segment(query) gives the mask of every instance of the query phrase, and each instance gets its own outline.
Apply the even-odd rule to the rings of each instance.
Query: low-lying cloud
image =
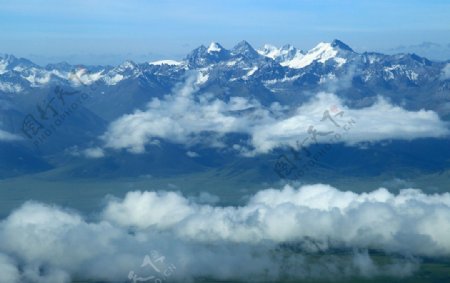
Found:
[[[411,275],[419,266],[418,256],[450,256],[450,193],[428,195],[416,189],[403,190],[395,195],[382,188],[369,193],[344,192],[327,185],[318,184],[294,188],[288,185],[281,189],[262,190],[250,198],[246,205],[224,207],[196,202],[176,192],[130,192],[123,199],[109,198],[104,209],[93,219],[88,219],[76,212],[40,203],[27,202],[0,223],[0,283],[37,282],[69,282],[73,280],[125,281],[132,275],[142,272],[145,255],[157,252],[165,258],[162,263],[172,266],[169,281],[185,281],[197,278],[212,278],[222,280],[246,280],[269,281],[290,279],[389,276],[401,277]],[[389,261],[378,263],[371,258],[371,249],[383,253]],[[337,254],[332,252],[337,249],[349,252]],[[155,276],[162,275],[153,270]]]
[[[449,80],[450,78],[450,63],[447,63],[443,69],[442,68],[441,79],[444,80]]]
[[[210,93],[199,93],[195,81],[196,77],[191,77],[183,84],[178,86],[173,93],[161,99],[154,98],[148,105],[146,110],[138,110],[131,114],[125,115],[110,124],[108,131],[102,137],[106,148],[125,149],[135,153],[145,152],[145,146],[163,140],[188,146],[202,144],[212,147],[231,147],[244,154],[251,155],[269,152],[275,148],[286,146],[298,147],[299,143],[304,147],[312,143],[345,143],[351,145],[361,142],[374,142],[389,139],[405,139],[409,140],[424,137],[441,137],[449,134],[448,127],[435,112],[423,110],[417,111],[409,111],[391,104],[381,97],[371,106],[358,109],[352,109],[346,106],[343,100],[332,93],[319,93],[301,106],[294,108],[274,103],[270,107],[265,107],[255,100],[242,97],[231,97],[228,101],[222,100]],[[232,133],[239,133],[249,136],[248,140],[239,144],[226,144],[222,141],[224,136]],[[334,137],[338,134],[339,138]]]
[[[21,138],[21,137],[16,135],[0,129],[0,142],[2,141],[6,142],[20,140]]]

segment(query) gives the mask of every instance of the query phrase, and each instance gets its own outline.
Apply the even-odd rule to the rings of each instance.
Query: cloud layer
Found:
[[[269,152],[276,147],[306,145],[313,143],[341,143],[354,144],[367,141],[371,142],[389,139],[413,139],[423,137],[441,137],[449,134],[447,126],[435,112],[422,110],[413,112],[391,104],[381,97],[370,107],[358,109],[348,108],[340,98],[331,93],[319,93],[308,102],[296,108],[285,106],[275,103],[268,107],[264,107],[257,101],[241,97],[231,97],[228,101],[222,100],[209,93],[201,94],[197,92],[196,77],[192,76],[183,84],[178,86],[173,93],[161,99],[153,99],[144,111],[139,110],[124,116],[113,122],[103,137],[106,147],[116,149],[126,149],[135,153],[145,152],[145,146],[161,139],[188,146],[202,144],[213,147],[228,146],[249,155]],[[240,133],[249,136],[248,140],[238,144],[224,144],[222,137],[231,133]],[[208,139],[204,139],[207,132]]]
[[[203,277],[227,280],[276,280],[310,278],[331,278],[353,276],[409,276],[419,267],[415,256],[450,256],[450,193],[429,195],[414,189],[403,190],[395,195],[382,188],[372,192],[359,194],[341,191],[327,185],[316,184],[296,188],[286,186],[280,190],[274,189],[263,190],[251,197],[246,205],[237,207],[224,207],[198,203],[175,192],[130,192],[122,199],[110,198],[102,212],[92,220],[70,210],[33,202],[27,202],[0,223],[0,283],[37,282],[69,282],[73,280],[127,280],[130,271],[142,275],[150,270],[141,267],[145,255],[157,252],[165,258],[157,264],[161,270],[172,265],[170,280],[183,281]],[[373,261],[368,251],[373,249],[385,254],[389,259],[384,265]],[[332,253],[336,249],[349,251],[339,256]],[[153,276],[163,276],[154,270]]]

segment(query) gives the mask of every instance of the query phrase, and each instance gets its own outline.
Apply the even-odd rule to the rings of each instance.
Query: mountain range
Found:
[[[128,61],[116,66],[71,65],[65,62],[40,66],[26,59],[4,54],[0,60],[0,177],[8,177],[53,170],[62,166],[70,176],[82,177],[143,175],[147,174],[166,175],[223,168],[245,172],[256,168],[259,176],[273,175],[273,162],[284,152],[289,152],[290,140],[283,144],[281,132],[276,137],[281,146],[274,145],[255,151],[257,138],[266,122],[281,123],[296,116],[301,109],[317,97],[359,114],[379,106],[390,111],[387,115],[403,111],[405,116],[391,116],[399,119],[411,115],[411,124],[426,114],[443,125],[450,121],[450,61],[432,61],[414,54],[387,55],[373,52],[358,53],[340,40],[320,43],[309,51],[303,51],[291,45],[278,46],[266,45],[256,50],[245,40],[228,50],[216,42],[196,48],[181,61],[167,60],[139,63]],[[360,138],[336,144],[333,148],[333,155],[326,156],[317,166],[316,172],[349,172],[359,174],[358,166],[365,164],[367,171],[376,174],[407,168],[427,172],[439,172],[449,167],[448,136],[431,127],[422,134],[395,135],[396,128],[384,138],[375,140]],[[187,102],[190,106],[178,113],[181,120],[190,118],[183,111],[202,112],[195,122],[199,127],[186,132],[182,125],[177,133],[173,128],[173,114],[168,126],[174,132],[143,133],[143,145],[118,145],[121,139],[115,130],[129,119],[144,116],[143,120],[125,124],[124,128],[140,130],[124,132],[132,139],[142,129],[132,123],[143,125],[157,111],[176,111],[175,106],[180,102],[173,93],[186,91],[185,81],[190,81]],[[208,113],[218,108],[221,119],[205,125],[200,122],[211,117]],[[234,124],[228,129],[222,119],[232,119]],[[251,155],[248,150],[231,150],[248,146],[254,151]],[[317,96],[321,93],[328,93],[334,96]],[[158,112],[158,119],[164,120],[164,115]],[[415,129],[421,133],[421,123]],[[272,138],[265,136],[265,143]]]

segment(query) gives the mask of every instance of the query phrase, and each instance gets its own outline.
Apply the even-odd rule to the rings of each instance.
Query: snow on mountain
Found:
[[[199,86],[207,82],[209,78],[209,74],[207,69],[204,69],[200,71],[199,70],[195,83],[198,87]]]
[[[31,86],[34,87],[41,85],[46,84],[50,81],[51,77],[51,73],[49,72],[37,70],[33,68],[32,70],[29,70],[29,72],[25,72],[25,75],[21,76],[25,79],[30,82]]]
[[[279,48],[269,44],[265,44],[262,49],[256,51],[260,54],[267,57],[272,59],[279,63],[283,66],[289,66],[289,62],[293,60],[295,58],[302,58],[305,54],[300,50],[289,44]]]
[[[333,59],[339,67],[345,64],[347,60],[344,53],[353,51],[352,49],[342,42],[338,40],[335,40],[330,43],[322,42],[312,49],[305,53],[291,45],[286,45],[280,48],[268,44],[264,45],[262,49],[258,50],[259,54],[277,61],[280,65],[295,69],[303,68],[310,65],[314,62],[324,63],[331,59]]]
[[[105,76],[103,79],[107,85],[115,85],[124,79],[124,76],[120,74],[115,74],[111,76]]]
[[[47,83],[50,81],[52,73],[45,70],[26,59],[22,58],[17,58],[12,55],[4,55],[6,56],[0,59],[0,75],[9,74],[10,77],[15,75],[29,82],[30,86],[33,87],[39,86]],[[6,92],[19,92],[22,88],[21,86],[13,84],[9,82],[10,83],[3,83],[3,87],[1,89]]]
[[[409,70],[406,66],[395,64],[395,65],[384,67],[383,72],[384,70],[385,76],[383,77],[387,80],[394,80],[397,76],[395,75],[403,75],[403,74],[411,81],[417,81],[419,76],[415,71]]]
[[[258,69],[258,67],[256,66],[252,68],[242,77],[242,79],[247,80],[250,76],[254,75],[254,74]]]
[[[12,55],[7,54],[2,58],[0,58],[0,64],[4,65],[7,69],[12,70],[17,67],[24,69],[34,67],[38,67],[37,65],[30,61],[24,58],[18,58]]]
[[[346,63],[346,58],[338,56],[339,52],[339,49],[335,47],[330,43],[321,42],[317,46],[310,50],[303,56],[297,56],[293,58],[289,61],[284,62],[284,65],[293,68],[303,68],[315,62],[325,63],[329,60],[333,60],[340,66]]]
[[[208,47],[201,46],[188,55],[186,61],[166,60],[160,60],[147,63],[153,66],[159,66],[166,65],[173,68],[184,64],[189,69],[195,69],[204,68],[222,62],[229,68],[240,72],[258,69],[257,65],[261,64],[265,61],[258,61],[265,57],[269,58],[283,66],[295,69],[303,68],[315,62],[325,63],[332,58],[340,66],[346,62],[345,56],[339,56],[340,50],[351,51],[349,47],[338,40],[331,43],[321,43],[306,54],[291,45],[286,45],[280,48],[270,45],[265,45],[262,50],[256,51],[247,41],[241,41],[231,50],[224,49],[218,42],[211,42]],[[127,61],[112,69],[93,70],[88,67],[73,67],[66,63],[48,65],[44,68],[40,67],[25,59],[19,59],[11,55],[0,58],[0,75],[13,71],[17,73],[29,83],[32,88],[47,84],[54,79],[64,80],[75,87],[84,84],[88,85],[102,79],[107,85],[114,85],[123,80],[142,75],[143,69],[139,65],[131,61]],[[16,91],[20,88],[4,84],[2,90]],[[247,78],[253,75],[254,71],[243,77]]]
[[[77,72],[75,72],[68,75],[68,80],[75,86],[86,85],[90,85],[99,80],[103,77],[103,70],[99,71],[100,72],[93,73],[89,72],[86,68],[81,68],[75,71]]]
[[[291,77],[284,76],[286,77],[279,79],[275,79],[263,81],[263,82],[266,86],[270,86],[271,85],[280,83],[291,82],[296,80],[301,77],[299,76],[301,75],[295,75]]]
[[[6,61],[2,59],[1,61],[0,59],[0,75],[4,74],[4,73],[8,71],[6,69],[8,65]]]
[[[117,69],[120,71],[130,70],[134,70],[139,67],[138,66],[137,64],[130,60],[127,60],[118,66]]]
[[[276,48],[278,47],[269,44],[265,44],[262,49],[258,49],[257,51],[260,55],[265,56],[274,60],[279,57],[281,52],[281,48]]]
[[[222,83],[235,80],[250,81],[259,81],[266,85],[276,85],[277,89],[294,85],[314,85],[322,83],[331,75],[339,76],[335,72],[347,72],[348,62],[353,62],[352,66],[358,66],[356,72],[363,83],[380,85],[380,82],[420,84],[430,81],[435,77],[444,78],[442,70],[445,64],[439,64],[411,54],[389,55],[374,53],[356,53],[346,44],[336,39],[329,43],[323,42],[306,52],[289,45],[278,47],[267,44],[257,51],[247,41],[241,41],[229,51],[216,42],[211,42],[207,48],[203,45],[195,49],[181,61],[167,59],[138,64],[132,61],[126,61],[116,67],[106,66],[88,66],[72,65],[65,63],[50,64],[44,67],[39,66],[23,58],[19,59],[11,55],[0,56],[0,92],[11,93],[17,92],[54,83],[70,85],[74,88],[99,82],[111,86],[116,85],[123,81],[143,78],[142,82],[155,82],[164,88],[169,84],[178,80],[187,70],[208,71],[203,73],[198,84],[203,84],[207,81]],[[314,64],[315,68],[305,68]]]
[[[167,59],[169,60],[161,60],[150,62],[149,61],[149,65],[161,65],[178,66],[183,64],[183,62],[182,61],[178,61]]]
[[[220,44],[219,44],[215,42],[211,42],[211,43],[208,48],[207,51],[209,53],[215,52],[219,52],[224,49],[223,48]]]
[[[240,60],[233,60],[228,62],[227,61],[226,66],[231,67],[235,66],[239,61]]]
[[[192,51],[183,61],[163,60],[138,64],[128,60],[117,66],[84,66],[65,64],[53,64],[42,67],[11,57],[0,57],[0,105],[11,100],[20,111],[37,110],[31,98],[35,94],[49,95],[53,87],[58,86],[94,92],[87,109],[102,119],[109,120],[116,119],[124,113],[130,113],[135,109],[142,109],[153,99],[161,99],[181,82],[186,80],[196,74],[192,79],[193,87],[200,95],[207,94],[227,101],[233,97],[242,97],[269,107],[275,103],[286,106],[286,111],[292,111],[312,94],[321,91],[332,92],[346,101],[353,108],[367,107],[376,100],[378,95],[382,95],[397,105],[401,105],[410,111],[436,109],[438,114],[449,119],[450,115],[447,98],[450,88],[448,79],[450,72],[446,62],[433,62],[414,55],[387,55],[375,53],[355,53],[348,46],[341,42],[322,43],[305,53],[291,45],[276,47],[268,45],[257,51],[248,43],[243,41],[230,50],[226,49],[214,42],[206,46],[201,46]],[[4,111],[5,125],[12,119],[10,113]],[[99,88],[83,88],[84,85],[99,85]],[[8,126],[7,130],[21,129],[19,125],[14,127]],[[274,115],[278,115],[278,110],[274,109]],[[84,111],[79,118],[86,117]],[[214,111],[215,104],[209,107]],[[88,132],[83,128],[79,132]],[[327,103],[324,108],[331,106]]]
[[[94,82],[98,80],[102,80],[108,85],[115,85],[124,80],[133,77],[137,77],[143,74],[139,66],[132,61],[128,60],[118,66],[112,69],[105,73],[105,70],[102,70],[95,73],[90,74],[85,78],[90,80],[89,84]],[[157,64],[148,63],[154,65],[159,65]],[[166,59],[162,61],[167,61]]]
[[[189,68],[194,69],[203,68],[213,64],[228,60],[230,57],[230,52],[224,48],[218,43],[212,42],[207,49],[204,45],[202,45],[195,49],[186,56],[185,60]]]

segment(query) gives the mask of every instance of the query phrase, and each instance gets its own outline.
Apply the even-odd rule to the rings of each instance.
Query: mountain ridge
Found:
[[[334,39],[331,43],[323,42],[320,43],[314,47],[307,51],[303,51],[290,44],[286,44],[279,48],[270,44],[266,44],[260,49],[256,49],[250,44],[247,41],[243,40],[230,49],[226,49],[219,42],[211,42],[208,48],[204,45],[201,45],[188,53],[187,57],[180,61],[186,63],[190,54],[197,53],[200,51],[208,54],[225,52],[229,54],[234,53],[234,55],[243,55],[243,53],[249,53],[251,58],[253,59],[257,58],[257,54],[263,55],[262,49],[266,46],[270,46],[282,50],[292,48],[299,51],[304,54],[306,54],[317,48],[321,45],[326,44],[334,48],[356,53],[358,54],[371,53],[387,56],[406,56],[408,55],[417,57],[431,61],[426,58],[413,53],[399,53],[391,55],[387,55],[379,52],[365,51],[361,53],[356,52],[345,43],[338,39]],[[6,62],[10,68],[10,63],[14,67],[20,64],[29,65],[35,67],[39,67],[43,69],[66,69],[70,66],[73,68],[100,68],[102,67],[106,69],[117,67],[127,62],[130,62],[137,65],[142,65],[152,62],[146,62],[136,63],[132,60],[128,59],[124,61],[120,64],[115,66],[107,65],[97,65],[75,64],[71,64],[64,61],[54,63],[50,63],[43,65],[37,64],[23,57],[16,57],[12,54],[1,54],[0,58],[2,61],[2,65]],[[208,52],[212,44],[216,44],[219,46],[220,52]],[[156,60],[159,61],[169,61],[180,62],[179,60],[167,59]],[[273,56],[264,56],[274,59]],[[0,66],[0,68],[4,68],[6,66]],[[229,59],[225,57],[221,59]],[[433,61],[437,63],[441,61]],[[445,62],[450,61],[450,59],[446,61]]]
[[[6,106],[0,109],[0,130],[22,137],[14,148],[18,157],[36,160],[36,168],[22,168],[17,160],[17,172],[24,170],[31,172],[45,168],[49,162],[54,166],[64,162],[68,157],[82,159],[89,153],[84,150],[101,146],[102,137],[112,123],[118,119],[148,114],[149,102],[164,102],[170,106],[173,92],[177,92],[184,81],[193,81],[189,87],[195,90],[189,101],[196,107],[206,99],[211,104],[216,99],[215,106],[246,101],[256,107],[231,109],[223,113],[227,118],[246,117],[256,118],[259,110],[265,109],[274,113],[290,113],[322,93],[332,93],[334,97],[345,102],[345,107],[356,110],[369,107],[379,102],[381,98],[403,111],[414,111],[431,110],[445,121],[450,121],[450,78],[445,76],[446,62],[435,62],[413,54],[388,55],[372,52],[357,53],[340,40],[320,43],[310,50],[302,51],[291,45],[285,45],[279,48],[267,45],[257,51],[247,41],[241,41],[229,50],[216,41],[192,50],[183,61],[167,60],[137,63],[129,59],[116,66],[71,65],[67,63],[49,64],[43,68],[27,60],[10,56],[0,57],[0,105]],[[47,104],[52,100],[54,109],[59,114],[68,112],[67,107],[76,102],[77,108],[59,127],[55,126],[56,119],[40,121],[43,126],[55,128],[48,137],[42,138],[35,156],[24,155],[35,150],[33,142],[23,135],[23,123],[30,114],[39,119],[39,110]],[[224,138],[233,144],[238,144],[249,136],[230,134]],[[363,149],[357,152],[368,159],[377,154],[374,150]],[[345,166],[346,146],[337,149],[344,157],[339,159],[338,166]],[[202,158],[183,156],[187,164],[198,164]],[[135,160],[123,152],[117,152],[117,165],[123,159]],[[165,162],[169,164],[176,164],[176,158],[170,154]],[[206,115],[213,108],[206,107],[187,111],[203,111]],[[126,176],[130,173],[126,166],[118,165]],[[87,97],[84,101],[77,100],[75,93]],[[179,144],[177,148],[178,155],[186,150]],[[102,149],[95,151],[96,156],[103,156]],[[396,161],[397,157],[388,154],[386,158]],[[202,152],[203,148],[194,148],[191,152]],[[215,159],[203,157],[207,159],[201,167]],[[152,159],[154,163],[153,170],[158,166],[157,159]],[[417,147],[426,149],[431,142]],[[378,147],[368,146],[377,150],[384,147],[378,143]],[[77,170],[83,175],[84,165]],[[107,173],[114,169],[105,165]],[[7,143],[0,140],[0,148]],[[11,148],[6,146],[3,152],[8,152]],[[169,141],[165,146],[174,147]],[[95,175],[96,168],[90,172]],[[154,146],[153,150],[161,150]]]

